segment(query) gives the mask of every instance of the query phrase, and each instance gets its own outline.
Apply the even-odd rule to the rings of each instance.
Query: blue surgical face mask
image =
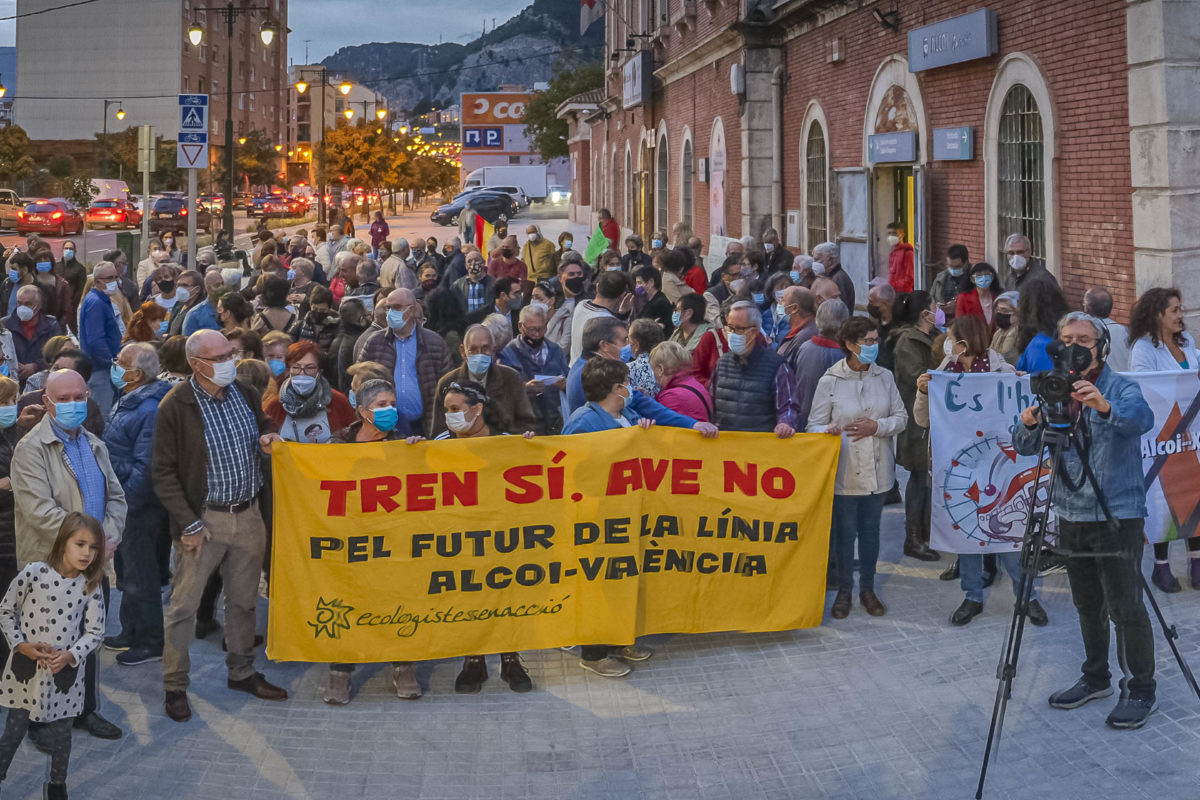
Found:
[[[51,404],[55,407],[55,419],[59,426],[68,430],[75,430],[82,425],[87,416],[87,401],[65,401]]]
[[[728,336],[728,342],[730,350],[737,355],[743,354],[746,350],[749,344],[747,337],[743,334],[737,333],[730,333]]]
[[[789,276],[793,283],[799,283],[801,279],[801,275],[800,271],[793,270],[789,272]]]
[[[474,374],[479,375],[486,373],[490,366],[491,362],[491,356],[487,354],[476,354],[467,356],[467,362],[469,371]]]
[[[169,329],[169,324],[168,320],[163,320],[160,324],[158,330],[158,335],[164,335],[168,333]]]
[[[992,277],[988,274],[984,273],[980,274],[974,275],[972,279],[975,285],[980,288],[988,288],[992,282]]]
[[[676,311],[672,313],[671,319],[673,326],[677,327],[681,325],[682,319],[681,311]]]
[[[764,293],[758,292],[756,293],[752,293],[752,297],[753,301],[756,305],[763,305],[765,301],[765,297]]]
[[[316,376],[306,375],[294,375],[289,380],[291,387],[302,396],[307,396],[316,388],[317,380]]]
[[[110,366],[110,377],[113,384],[120,390],[122,390],[126,387],[127,383],[124,379],[126,371],[121,365],[115,363]]]
[[[65,248],[63,251],[63,260],[70,260],[74,258],[75,253],[74,249],[70,248]]]
[[[294,269],[288,269],[286,274],[288,280],[294,280],[296,276],[296,273]]]
[[[349,403],[352,407],[357,408],[356,394],[354,390],[350,390],[347,395]]]
[[[519,293],[514,295],[510,295],[509,300],[509,310],[518,310],[521,308],[523,301],[523,297]]]
[[[371,413],[373,425],[382,432],[387,433],[394,429],[398,421],[398,410],[393,406],[379,408],[373,409]]]
[[[623,362],[627,363],[632,360],[633,356],[631,346],[631,344],[627,344],[620,349],[620,358]]]
[[[51,271],[53,264],[51,261],[41,261],[36,263],[36,268],[39,273],[47,273]]]
[[[963,268],[957,268],[951,267],[947,269],[949,273],[952,277],[960,277],[963,273]]]
[[[15,405],[0,406],[0,428],[9,428],[16,422],[18,415],[18,407]]]
[[[281,359],[269,359],[268,363],[274,376],[281,376],[287,368],[286,362]]]
[[[653,249],[657,249],[662,248],[664,242],[660,239],[653,239],[651,243]]]
[[[387,312],[387,323],[389,328],[394,329],[400,329],[404,327],[407,321],[402,311],[394,309],[389,309]]]
[[[9,269],[8,272],[8,278],[10,282],[15,283],[19,282],[19,271],[15,269]]]
[[[27,322],[33,319],[36,313],[33,308],[21,305],[23,306],[17,306],[15,312],[18,318],[23,322]]]
[[[857,357],[860,363],[868,365],[875,363],[879,353],[879,343],[867,345],[860,345],[860,352]]]

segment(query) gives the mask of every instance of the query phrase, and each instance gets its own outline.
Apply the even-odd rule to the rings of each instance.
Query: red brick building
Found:
[[[609,207],[623,227],[647,234],[685,220],[708,244],[716,236],[758,235],[773,226],[798,253],[826,240],[840,244],[843,264],[860,285],[887,268],[887,223],[900,219],[931,277],[950,243],[967,244],[973,259],[998,264],[1006,234],[1024,232],[1076,304],[1086,285],[1110,287],[1122,318],[1140,290],[1174,283],[1200,300],[1200,226],[1185,220],[1200,209],[1200,168],[1184,143],[1200,141],[1200,92],[1182,90],[1200,68],[1200,54],[1182,42],[1181,31],[1200,32],[1200,0],[998,0],[985,4],[951,0],[613,0],[605,21],[610,61],[604,97],[572,111],[573,161],[583,159],[590,187],[575,186],[579,214]]]

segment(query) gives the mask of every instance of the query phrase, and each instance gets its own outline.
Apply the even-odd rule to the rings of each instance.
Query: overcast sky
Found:
[[[305,39],[309,39],[309,62],[319,61],[343,46],[378,41],[386,42],[397,41],[437,43],[440,35],[443,41],[466,43],[482,32],[485,19],[489,31],[494,17],[497,25],[502,23],[530,4],[531,0],[289,0],[289,26],[292,31],[289,43],[289,58],[296,63],[304,63]],[[0,45],[15,45],[15,21],[0,21]],[[15,14],[16,0],[0,0],[0,17]]]

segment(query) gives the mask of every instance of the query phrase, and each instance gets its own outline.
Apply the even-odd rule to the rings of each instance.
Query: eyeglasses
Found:
[[[877,336],[873,338],[865,338],[857,341],[856,343],[860,346],[867,346],[879,344],[880,339]]]
[[[319,365],[310,365],[306,366],[297,363],[292,365],[289,369],[292,374],[315,376],[319,374],[320,370]]]
[[[758,330],[757,326],[753,325],[738,327],[727,325],[724,329],[730,333],[734,333],[742,335],[747,335]]]
[[[239,351],[231,351],[224,355],[216,357],[211,357],[195,356],[196,359],[212,363],[223,363],[233,361],[239,357],[240,355]]]

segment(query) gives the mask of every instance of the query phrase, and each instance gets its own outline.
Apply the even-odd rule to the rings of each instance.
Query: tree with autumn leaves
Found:
[[[459,172],[456,166],[436,157],[417,153],[410,137],[362,120],[355,124],[339,120],[336,127],[326,132],[324,153],[316,152],[317,183],[323,185],[357,187],[372,190],[379,196],[379,210],[383,210],[383,197],[386,193],[412,190],[420,194],[437,192],[455,186]],[[368,201],[364,192],[364,205]]]

